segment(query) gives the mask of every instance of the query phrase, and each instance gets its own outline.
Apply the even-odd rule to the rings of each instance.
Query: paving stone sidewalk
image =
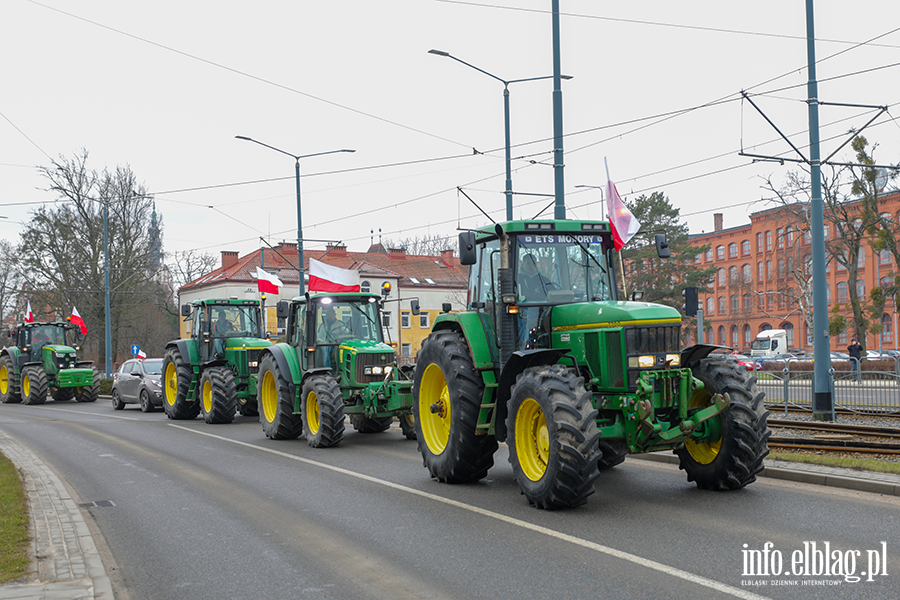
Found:
[[[32,568],[27,577],[22,581],[0,585],[0,600],[114,600],[111,584],[90,531],[79,508],[60,479],[39,457],[0,430],[0,451],[12,461],[23,475],[30,518]]]

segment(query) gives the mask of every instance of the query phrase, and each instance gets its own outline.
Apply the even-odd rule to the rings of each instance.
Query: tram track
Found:
[[[892,427],[884,427],[846,423],[817,422],[773,419],[767,421],[774,434],[768,441],[769,447],[790,450],[853,454],[896,456],[900,455],[900,428]]]

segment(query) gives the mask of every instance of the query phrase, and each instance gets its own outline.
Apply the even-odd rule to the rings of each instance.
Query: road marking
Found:
[[[44,407],[45,410],[51,410],[55,411],[68,412],[81,415],[87,415],[121,419],[135,421],[141,420],[136,418],[116,415],[111,415],[99,413],[93,413],[68,409],[49,407]]]
[[[623,560],[742,599],[751,600],[765,600],[766,597],[651,560],[590,541],[488,510],[367,475],[276,450],[271,449],[170,423],[171,427],[279,456],[394,489],[474,513],[541,534]]]

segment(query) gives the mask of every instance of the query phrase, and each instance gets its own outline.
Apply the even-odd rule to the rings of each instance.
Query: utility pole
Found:
[[[553,58],[553,96],[554,164],[555,202],[554,219],[566,219],[564,196],[564,178],[563,173],[564,163],[563,140],[562,105],[560,46],[559,17],[559,0],[552,0]]]

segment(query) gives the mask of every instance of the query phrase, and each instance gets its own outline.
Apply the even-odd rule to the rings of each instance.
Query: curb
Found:
[[[804,483],[896,496],[900,496],[900,483],[895,483],[865,478],[851,477],[840,474],[820,470],[790,469],[772,466],[766,466],[757,476],[783,480]],[[629,455],[628,458],[679,465],[679,458],[671,454],[650,453],[637,455]]]
[[[29,513],[31,545],[30,550],[31,565],[27,580],[0,585],[0,599],[7,600],[41,599],[46,600],[87,599],[114,600],[112,586],[89,528],[79,508],[61,480],[38,456],[0,430],[0,451],[10,459],[22,475]]]

